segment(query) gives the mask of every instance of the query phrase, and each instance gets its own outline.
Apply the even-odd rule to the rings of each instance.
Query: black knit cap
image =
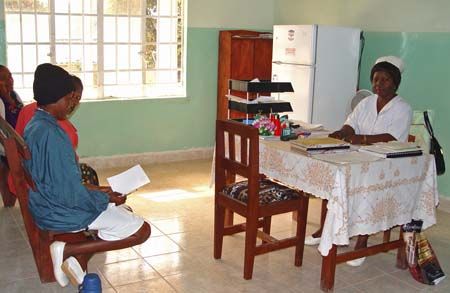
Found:
[[[399,86],[401,81],[401,73],[398,67],[388,62],[384,61],[382,62],[377,63],[372,67],[370,77],[371,82],[372,82],[375,72],[382,71],[388,73],[391,77],[396,87],[397,90]]]
[[[62,68],[58,66],[53,65],[49,63],[45,63],[37,66],[36,70],[35,70],[33,86],[34,98],[37,101],[38,105],[46,105],[55,103],[63,97],[73,91],[74,91],[74,88],[71,76],[67,71]]]

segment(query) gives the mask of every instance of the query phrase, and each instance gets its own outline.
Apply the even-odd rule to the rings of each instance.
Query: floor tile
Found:
[[[372,279],[355,284],[352,286],[364,292],[370,293],[381,292],[409,293],[420,292],[420,290],[412,286],[405,282],[403,282],[391,276],[383,274],[383,275],[377,277]]]
[[[165,276],[177,274],[194,269],[199,267],[199,262],[192,256],[184,252],[174,252],[176,253],[171,253],[154,256],[145,258],[145,261],[151,265],[160,275]]]
[[[142,259],[138,259],[136,260],[124,261],[105,265],[99,268],[102,274],[113,287],[129,284],[160,277],[158,273],[147,263]]]
[[[20,280],[38,277],[38,273],[35,264],[34,259],[31,253],[28,253],[22,256],[12,257],[3,257],[0,261],[0,284],[14,282]]]
[[[150,237],[147,241],[140,245],[133,247],[133,248],[140,256],[145,257],[163,254],[168,253],[176,252],[181,250],[179,246],[167,236],[161,236],[157,237]]]
[[[127,285],[121,286],[116,287],[116,291],[119,293],[152,293],[150,292],[159,293],[174,293],[176,292],[164,279],[160,278],[158,279],[154,279],[140,282]]]

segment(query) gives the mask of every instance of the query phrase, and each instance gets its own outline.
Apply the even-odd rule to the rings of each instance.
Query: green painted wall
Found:
[[[450,32],[450,19],[448,16],[450,9],[450,1],[446,0],[329,0],[277,0],[274,12],[274,20],[276,24],[322,24],[348,26],[353,26],[361,28],[366,31],[416,32]]]
[[[215,28],[242,28],[259,30],[272,28],[274,21],[274,12],[276,0],[188,0],[188,27]]]

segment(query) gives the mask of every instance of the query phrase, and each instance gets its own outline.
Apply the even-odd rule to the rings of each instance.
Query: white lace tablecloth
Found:
[[[405,224],[413,219],[423,219],[423,230],[436,223],[436,212],[435,208],[438,203],[438,193],[434,157],[428,154],[416,157],[409,157],[345,164],[337,164],[315,159],[290,150],[290,143],[270,141],[260,141],[260,172],[279,181],[313,195],[328,200],[328,210],[320,244],[318,249],[323,256],[327,255],[333,244],[340,245],[348,245],[350,237],[361,234],[371,234],[383,231],[397,225]]]

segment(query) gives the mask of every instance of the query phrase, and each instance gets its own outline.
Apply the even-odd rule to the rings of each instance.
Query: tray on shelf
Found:
[[[249,114],[253,114],[264,113],[264,114],[271,113],[288,112],[292,112],[293,110],[290,103],[284,101],[267,103],[263,103],[249,104],[230,100],[228,105],[229,109]]]
[[[258,82],[251,82],[248,80],[239,80],[229,79],[229,89],[239,91],[255,93],[260,92],[294,92],[291,82],[272,82],[269,80],[262,80]]]

